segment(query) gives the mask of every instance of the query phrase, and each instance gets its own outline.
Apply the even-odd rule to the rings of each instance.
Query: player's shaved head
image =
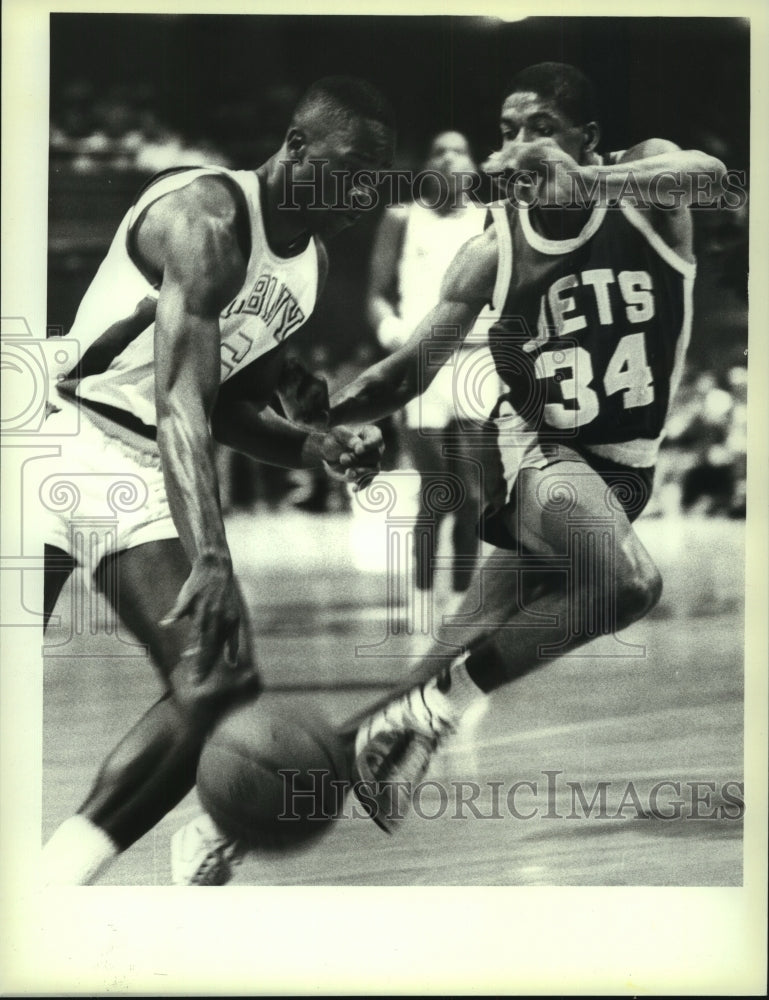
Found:
[[[292,124],[307,129],[321,128],[326,131],[335,131],[348,126],[355,119],[377,123],[390,133],[395,129],[395,116],[389,101],[374,85],[362,79],[345,76],[333,76],[321,79],[312,84],[300,100],[293,115]]]
[[[359,195],[372,181],[373,174],[390,166],[394,153],[394,114],[388,101],[378,89],[366,81],[354,77],[335,76],[321,79],[314,83],[299,101],[287,132],[284,147],[290,175],[291,201],[304,212],[308,230],[314,234],[328,238],[357,219],[362,209]],[[370,204],[367,195],[363,200]]]
[[[534,93],[545,99],[552,101],[554,105],[576,125],[598,120],[596,93],[592,83],[582,71],[572,65],[555,62],[545,62],[527,67],[516,75],[507,89],[507,95],[520,92]]]

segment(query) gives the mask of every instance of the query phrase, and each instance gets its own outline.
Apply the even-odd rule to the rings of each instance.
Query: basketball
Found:
[[[305,712],[301,715],[271,706],[260,699],[235,707],[220,719],[204,745],[197,771],[197,788],[201,804],[218,825],[229,835],[256,849],[279,851],[296,849],[316,839],[329,828],[330,822],[341,811],[349,777],[349,769],[342,744],[331,726],[320,717]]]

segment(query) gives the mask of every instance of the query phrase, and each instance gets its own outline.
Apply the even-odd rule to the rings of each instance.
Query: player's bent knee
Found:
[[[172,681],[175,700],[190,723],[196,727],[208,728],[222,712],[239,703],[257,698],[263,690],[263,684],[255,662],[250,658],[241,658],[236,667],[219,662],[205,678],[195,680],[182,666],[175,671]]]
[[[616,602],[617,629],[623,629],[648,614],[659,601],[662,591],[662,577],[654,564],[647,558],[641,563],[633,566],[631,570],[618,574]]]

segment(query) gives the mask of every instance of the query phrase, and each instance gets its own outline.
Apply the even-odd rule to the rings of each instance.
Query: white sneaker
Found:
[[[237,841],[224,834],[207,813],[203,813],[178,830],[171,840],[171,859],[172,879],[173,885],[224,885],[231,879],[234,867],[240,864],[246,852],[245,848]]]
[[[454,732],[459,719],[439,690],[440,680],[432,679],[417,686],[368,718],[356,733],[353,778],[353,788],[375,822],[388,833],[393,833],[408,812],[414,789],[426,774],[439,743]]]

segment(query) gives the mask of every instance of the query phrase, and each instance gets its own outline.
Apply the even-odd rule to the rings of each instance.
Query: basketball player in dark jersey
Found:
[[[489,424],[487,491],[492,496],[479,530],[499,550],[480,571],[483,607],[479,622],[476,587],[456,614],[476,623],[446,629],[400,691],[349,722],[345,734],[355,742],[356,775],[365,789],[367,807],[381,827],[392,832],[407,809],[409,790],[421,779],[439,742],[455,729],[465,710],[495,689],[601,635],[616,633],[649,612],[661,595],[661,576],[631,526],[649,498],[655,460],[671,399],[679,379],[691,323],[691,296],[695,270],[689,204],[701,178],[718,181],[725,169],[715,158],[656,138],[604,159],[596,153],[599,137],[592,86],[578,69],[550,62],[528,68],[516,76],[501,113],[502,148],[484,167],[503,179],[510,202],[502,216],[460,250],[445,276],[439,303],[400,350],[363,374],[332,400],[332,421],[376,420],[424,390],[434,370],[421,362],[425,348],[453,347],[489,301],[503,316],[489,334],[496,367],[506,387]],[[446,644],[465,650],[447,665]]]
[[[363,81],[335,76],[315,83],[297,106],[282,148],[255,172],[213,168],[172,171],[150,183],[122,222],[106,258],[83,299],[70,334],[80,342],[81,361],[59,381],[48,420],[55,424],[70,414],[80,420],[78,434],[64,444],[58,468],[84,484],[77,511],[104,498],[88,496],[87,487],[103,473],[118,473],[141,485],[147,499],[137,510],[120,514],[114,536],[85,554],[88,570],[140,642],[146,644],[167,691],[112,751],[78,813],[59,827],[43,851],[43,880],[50,884],[92,883],[113,859],[149,830],[193,787],[201,743],[217,711],[237,697],[251,696],[260,689],[222,520],[213,453],[213,437],[259,460],[296,468],[325,464],[351,480],[376,468],[382,439],[377,428],[309,430],[282,417],[267,406],[277,389],[290,389],[295,379],[281,380],[286,341],[311,313],[324,281],[328,261],[322,241],[356,220],[360,203],[353,175],[386,167],[393,156],[394,126],[391,109],[379,92]],[[53,515],[46,521],[45,613],[49,618],[62,587],[83,551],[72,542],[72,524]],[[187,858],[191,882],[205,864],[206,838],[197,838],[203,856]]]

